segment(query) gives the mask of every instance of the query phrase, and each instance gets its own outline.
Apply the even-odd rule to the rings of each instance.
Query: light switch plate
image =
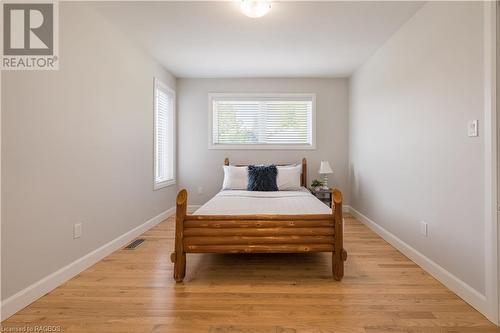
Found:
[[[478,135],[478,120],[473,120],[468,123],[468,136],[471,137],[477,137]]]

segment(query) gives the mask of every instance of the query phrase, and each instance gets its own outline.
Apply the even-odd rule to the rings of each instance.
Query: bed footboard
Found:
[[[335,190],[332,199],[332,214],[300,215],[188,215],[186,211],[187,207],[187,192],[184,188],[177,194],[177,201],[175,243],[175,252],[171,254],[171,259],[174,264],[174,277],[177,282],[181,282],[185,276],[186,264],[186,253],[294,253],[317,252],[332,252],[332,267],[333,275],[336,280],[341,280],[344,273],[344,262],[347,254],[343,247],[342,195],[340,191]]]

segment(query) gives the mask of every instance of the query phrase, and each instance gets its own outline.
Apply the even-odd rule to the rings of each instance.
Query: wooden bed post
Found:
[[[342,194],[338,189],[334,189],[332,197],[332,214],[334,214],[334,221],[335,225],[334,230],[334,251],[332,254],[332,270],[335,280],[340,281],[344,275],[344,262],[347,258],[347,252],[343,248],[343,226],[342,203]]]
[[[171,254],[171,259],[174,263],[174,278],[176,282],[182,282],[185,276],[186,266],[186,255],[184,251],[183,239],[184,235],[184,220],[186,216],[187,212],[187,191],[183,188],[178,194],[176,200],[176,217],[175,240],[175,252]]]
[[[229,158],[225,158],[224,163],[225,166],[229,166],[230,165],[229,160]]]
[[[306,158],[303,158],[302,161],[302,167],[301,182],[301,186],[306,187],[307,187],[307,165]]]

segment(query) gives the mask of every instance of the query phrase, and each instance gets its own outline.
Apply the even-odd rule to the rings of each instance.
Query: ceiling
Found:
[[[422,6],[423,2],[394,1],[380,2],[272,2],[272,10],[263,18],[249,18],[240,13],[238,1],[212,2],[97,2],[92,5],[107,19],[140,44],[173,74],[178,77],[347,77],[361,65],[404,23]]]

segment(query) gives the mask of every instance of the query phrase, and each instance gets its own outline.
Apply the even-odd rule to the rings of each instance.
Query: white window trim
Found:
[[[154,131],[153,138],[153,190],[158,190],[176,184],[176,146],[177,148],[176,139],[176,92],[157,78],[154,78],[153,97],[153,127]],[[160,89],[164,90],[172,95],[172,125],[172,155],[173,159],[172,163],[173,173],[173,179],[168,180],[160,182],[156,182],[156,150],[157,146],[156,137],[156,110],[157,106],[156,97],[156,89]]]
[[[219,150],[301,150],[316,150],[316,93],[208,93],[208,149]],[[264,144],[213,144],[213,103],[214,99],[223,98],[248,98],[246,97],[263,98],[310,98],[312,102],[311,128],[312,132],[311,143],[310,145],[302,145],[292,144],[288,145]]]

